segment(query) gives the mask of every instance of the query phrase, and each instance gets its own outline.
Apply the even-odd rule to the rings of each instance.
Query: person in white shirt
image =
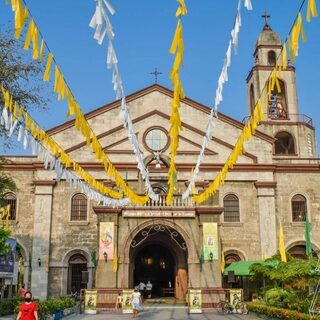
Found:
[[[141,294],[140,293],[138,290],[138,288],[135,288],[132,297],[133,314],[133,318],[136,318],[138,314],[138,311],[141,310],[142,306]]]
[[[146,285],[146,289],[148,298],[151,298],[152,289],[152,285],[149,279]]]
[[[145,296],[145,292],[146,286],[144,282],[142,281],[140,282],[138,287],[141,295],[141,297],[144,297]]]

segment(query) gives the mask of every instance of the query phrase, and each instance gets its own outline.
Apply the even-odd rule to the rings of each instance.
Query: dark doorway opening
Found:
[[[158,244],[149,244],[144,247],[140,250],[137,253],[134,260],[134,285],[138,286],[140,282],[148,283],[146,281],[150,281],[152,285],[152,297],[160,297],[164,296],[166,289],[170,288],[174,289],[175,279],[175,271],[176,269],[175,260],[168,247],[163,246]],[[172,293],[174,292],[172,289]]]

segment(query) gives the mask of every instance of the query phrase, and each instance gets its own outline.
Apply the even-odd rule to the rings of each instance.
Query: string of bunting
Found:
[[[172,69],[170,73],[174,93],[171,105],[170,127],[169,134],[171,138],[170,151],[170,164],[168,172],[168,184],[169,188],[166,200],[167,205],[170,205],[174,194],[177,174],[175,163],[175,158],[177,150],[179,146],[179,133],[182,129],[179,109],[181,106],[181,99],[185,98],[180,78],[180,69],[183,64],[183,56],[184,48],[183,35],[182,16],[187,14],[187,9],[184,0],[177,0],[180,4],[176,12],[176,16],[178,21],[173,40],[169,52],[175,56],[175,57]]]
[[[212,137],[212,128],[214,125],[214,118],[217,117],[218,107],[223,100],[223,91],[224,85],[228,80],[228,69],[231,65],[232,45],[234,48],[234,52],[237,53],[237,49],[239,40],[239,36],[240,28],[242,25],[241,12],[242,4],[242,0],[238,1],[237,11],[234,22],[227,50],[225,56],[224,62],[218,81],[215,98],[214,104],[209,117],[206,127],[206,133],[203,139],[202,147],[201,148],[194,171],[187,188],[182,195],[182,199],[187,199],[190,195],[191,192],[193,192],[195,183],[198,177],[200,171],[200,167],[205,157],[205,151]],[[252,10],[252,5],[250,0],[244,1],[244,5],[248,10]]]
[[[298,54],[299,46],[299,40],[306,41],[306,37],[303,25],[303,20],[301,12],[306,1],[304,0],[295,19],[291,29],[279,55],[276,60],[276,63],[268,78],[260,96],[255,105],[254,110],[247,123],[244,127],[241,134],[236,143],[234,148],[223,167],[216,176],[214,180],[209,185],[201,194],[193,196],[194,201],[200,204],[216,193],[220,185],[223,185],[228,172],[236,164],[238,157],[244,154],[244,142],[250,140],[255,133],[256,129],[260,122],[264,120],[263,108],[267,108],[270,95],[275,91],[281,94],[281,88],[279,80],[282,78],[282,72],[287,69],[287,45],[290,55],[291,62],[294,62]],[[310,22],[312,17],[317,17],[317,9],[315,0],[308,0],[307,16],[306,20]]]
[[[159,195],[154,192],[151,185],[148,171],[144,163],[142,154],[140,150],[138,141],[133,125],[128,107],[126,101],[123,84],[120,76],[118,59],[116,53],[113,43],[113,40],[115,35],[113,31],[112,25],[108,16],[108,11],[112,15],[116,12],[107,0],[96,0],[96,10],[90,22],[89,26],[95,30],[94,37],[101,46],[107,34],[108,39],[107,62],[107,68],[112,70],[112,78],[113,88],[116,94],[116,99],[121,99],[120,116],[128,133],[128,137],[133,149],[135,156],[136,156],[137,166],[145,182],[147,193],[152,200],[158,201]],[[104,2],[105,6],[102,6]]]
[[[41,34],[33,18],[31,17],[26,35],[24,47],[25,50],[29,50],[32,43],[33,58],[37,60],[40,56],[41,61],[46,61],[46,65],[43,80],[46,81],[50,81],[51,70],[53,62],[55,64],[54,79],[54,91],[57,95],[58,100],[68,99],[68,111],[67,118],[73,115],[75,118],[75,128],[82,134],[86,141],[87,146],[91,146],[97,160],[102,163],[108,176],[114,178],[116,184],[133,203],[140,204],[144,204],[148,201],[149,197],[148,195],[141,196],[135,193],[127,184],[113,165],[101,146],[100,142],[94,133],[86,118],[82,112],[80,107],[66,82],[65,78],[55,60],[53,55]],[[22,0],[11,0],[12,10],[14,11],[15,25],[15,38],[18,39],[25,24],[30,14],[30,12],[27,6],[23,7]],[[122,193],[110,190],[110,196],[119,199],[123,197]],[[45,60],[45,47],[48,51],[47,57]],[[39,51],[39,41],[40,35],[42,39]],[[9,0],[5,2],[9,4]]]
[[[66,178],[66,181],[70,183],[70,186],[81,190],[90,198],[102,203],[106,206],[116,207],[117,206],[123,206],[131,202],[127,197],[119,200],[107,197],[108,194],[112,194],[113,190],[111,190],[98,181],[86,171],[63,150],[32,118],[30,114],[25,111],[13,98],[9,91],[4,89],[1,85],[1,90],[4,100],[4,104],[0,119],[0,123],[7,132],[9,138],[17,131],[17,141],[23,143],[24,149],[30,147],[33,155],[40,155],[46,169],[56,170],[56,180],[58,183],[64,174]],[[73,170],[77,175],[81,177],[83,181],[73,174],[69,168]]]

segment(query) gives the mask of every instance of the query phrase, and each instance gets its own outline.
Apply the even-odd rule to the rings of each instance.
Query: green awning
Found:
[[[234,271],[234,274],[237,276],[249,276],[253,274],[251,273],[250,272],[249,267],[254,264],[259,263],[263,263],[263,261],[239,261],[233,263],[226,268],[225,269],[223,275],[227,276],[229,271]]]

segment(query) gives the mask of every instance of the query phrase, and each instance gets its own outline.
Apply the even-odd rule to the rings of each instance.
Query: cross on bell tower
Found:
[[[162,73],[163,72],[158,72],[157,68],[155,68],[155,71],[150,73],[150,74],[155,76],[155,83],[159,82],[158,81],[158,75],[161,75]]]
[[[264,29],[262,30],[271,30],[271,28],[268,22],[270,22],[267,20],[271,17],[270,14],[269,14],[266,12],[260,17],[264,18],[265,22]]]

